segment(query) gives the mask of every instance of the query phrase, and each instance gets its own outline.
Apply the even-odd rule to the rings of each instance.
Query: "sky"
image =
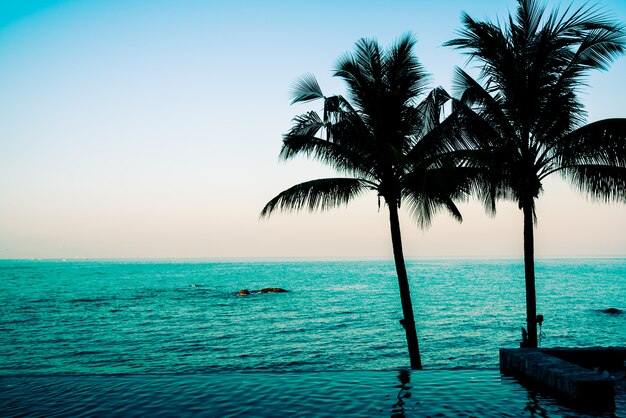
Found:
[[[333,171],[314,161],[299,159],[285,163],[277,159],[283,137],[293,117],[309,108],[290,104],[290,87],[301,74],[314,73],[327,95],[344,92],[342,84],[331,75],[336,62],[360,37],[376,38],[385,47],[408,31],[417,37],[416,54],[431,74],[431,85],[451,90],[454,65],[468,68],[467,59],[457,51],[441,46],[459,30],[462,10],[479,19],[503,19],[516,4],[508,0],[377,1],[371,0],[317,1],[83,0],[3,0],[0,4],[0,258],[370,258],[392,258],[386,209],[378,210],[376,194],[365,195],[346,207],[323,213],[278,214],[261,221],[258,214],[266,202],[281,191],[301,181],[334,175]],[[590,202],[559,177],[544,182],[544,193],[537,203],[536,253],[537,257],[626,257],[626,205]],[[403,215],[402,224],[406,257],[522,257],[522,215],[515,204],[502,202],[495,217],[488,217],[478,202],[471,200],[460,205],[464,220],[461,225],[442,212],[428,230],[420,230],[410,215]],[[626,116],[626,57],[620,58],[608,72],[592,74],[581,97],[588,112],[588,121]],[[605,0],[600,7],[626,23],[626,1]]]

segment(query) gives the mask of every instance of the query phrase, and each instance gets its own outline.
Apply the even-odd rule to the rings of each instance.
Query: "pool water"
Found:
[[[294,372],[229,372],[209,374],[174,374],[51,376],[7,376],[0,378],[0,414],[7,416],[193,416],[216,417],[464,417],[626,417],[626,403],[623,396],[619,397],[616,411],[603,413],[585,413],[572,408],[540,392],[527,389],[511,377],[503,376],[496,370],[480,370],[366,371]]]

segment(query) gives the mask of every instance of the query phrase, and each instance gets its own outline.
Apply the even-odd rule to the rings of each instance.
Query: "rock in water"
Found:
[[[278,293],[287,292],[289,291],[282,288],[274,287],[272,288],[264,288],[259,291],[261,293]]]
[[[619,309],[615,308],[607,308],[609,309],[600,310],[600,312],[615,315],[624,313],[623,312],[623,311]]]
[[[251,294],[260,293],[278,293],[289,292],[288,290],[281,288],[275,287],[271,287],[273,288],[263,288],[260,290],[254,290],[242,289],[237,293],[234,295],[241,296],[246,296]]]

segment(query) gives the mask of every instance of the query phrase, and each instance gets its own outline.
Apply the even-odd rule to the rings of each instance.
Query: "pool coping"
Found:
[[[616,384],[616,378],[611,374],[618,373],[623,373],[626,359],[626,347],[599,347],[579,348],[558,347],[536,349],[530,348],[508,349],[500,349],[500,369],[502,373],[512,375],[522,381],[537,385],[559,396],[563,396],[580,407],[604,410],[614,410],[616,392],[623,393],[623,386]]]

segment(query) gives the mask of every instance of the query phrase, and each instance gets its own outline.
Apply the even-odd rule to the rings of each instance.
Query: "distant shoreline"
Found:
[[[208,257],[198,258],[192,257],[184,258],[89,258],[75,258],[0,258],[0,262],[65,262],[140,263],[260,263],[319,262],[393,262],[393,258],[377,257],[218,257],[212,258]],[[456,261],[513,261],[518,260],[523,262],[523,256],[439,256],[407,257],[406,262]],[[610,255],[606,256],[554,256],[536,257],[536,261],[563,260],[619,260],[626,259],[626,255]]]

